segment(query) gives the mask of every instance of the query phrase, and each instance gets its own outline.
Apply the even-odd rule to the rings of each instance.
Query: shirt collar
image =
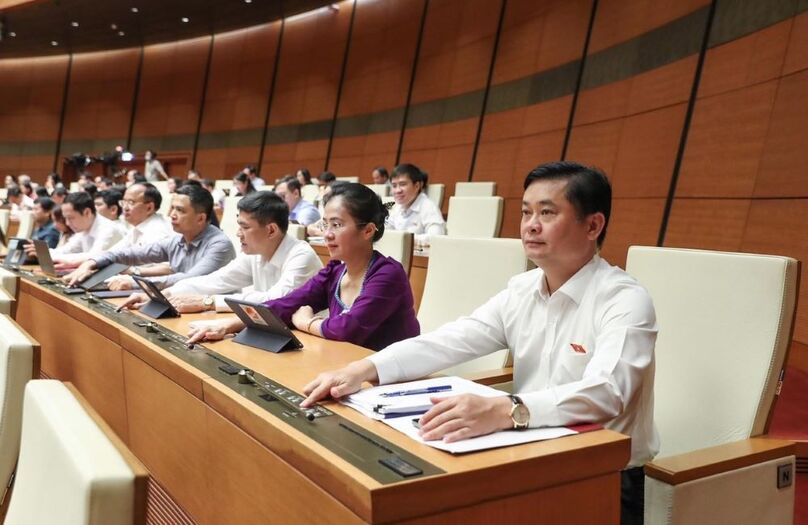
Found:
[[[585,293],[588,288],[600,260],[600,256],[596,253],[590,261],[582,267],[560,287],[556,292],[564,295],[579,305]],[[548,300],[550,296],[544,272],[540,273],[539,295],[543,300]]]
[[[180,234],[180,245],[187,247],[188,244],[195,249],[202,243],[208,235],[211,228],[215,228],[209,224],[202,231],[202,232],[195,237],[190,243],[187,243],[184,236]]]

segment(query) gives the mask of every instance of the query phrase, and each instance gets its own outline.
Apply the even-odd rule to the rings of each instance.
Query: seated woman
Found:
[[[325,200],[325,241],[332,259],[322,270],[300,287],[284,297],[264,303],[287,324],[301,330],[327,339],[346,341],[378,351],[392,343],[418,335],[421,331],[415,315],[413,298],[407,275],[400,263],[373,250],[373,243],[383,236],[387,211],[376,194],[363,184],[347,183],[334,187]],[[226,334],[240,331],[244,326],[238,318],[234,318],[215,322],[192,328],[188,342],[222,339]],[[318,317],[315,313],[328,308],[328,317]]]
[[[446,235],[446,225],[440,210],[429,198],[425,192],[428,176],[416,166],[411,164],[401,164],[395,167],[391,177],[392,193],[395,203],[390,213],[388,225],[391,229],[411,232],[415,234],[415,245],[420,246],[427,246],[431,235]]]
[[[234,183],[234,188],[236,191],[235,196],[245,196],[255,191],[256,190],[251,181],[248,175],[240,171],[233,179]]]

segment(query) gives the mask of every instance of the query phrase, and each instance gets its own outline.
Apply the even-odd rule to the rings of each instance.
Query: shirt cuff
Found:
[[[529,428],[564,426],[571,423],[563,421],[557,407],[557,403],[552,388],[523,394],[517,393],[530,412]]]
[[[403,376],[403,372],[397,360],[394,356],[392,352],[381,351],[365,358],[370,361],[375,366],[380,384],[386,384],[399,382]]]
[[[215,308],[216,312],[231,312],[230,307],[226,304],[224,300],[225,296],[223,295],[214,295]]]

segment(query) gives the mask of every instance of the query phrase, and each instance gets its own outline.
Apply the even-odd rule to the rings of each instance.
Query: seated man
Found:
[[[286,234],[288,223],[288,208],[282,199],[273,192],[252,192],[238,202],[238,236],[241,243],[242,253],[226,266],[209,275],[186,279],[165,290],[165,294],[180,313],[214,310],[224,312],[231,311],[224,301],[225,294],[250,287],[251,291],[246,290],[227,296],[248,301],[261,303],[284,296],[301,285],[323,267],[318,256],[307,242],[295,239]],[[127,301],[126,306],[137,307],[149,300],[145,294],[138,294]]]
[[[209,274],[225,265],[235,257],[233,245],[223,232],[209,223],[213,203],[210,194],[199,186],[188,185],[179,189],[172,198],[170,217],[174,231],[179,234],[141,246],[131,246],[108,251],[85,261],[78,269],[64,278],[72,285],[86,278],[97,268],[102,268],[113,263],[120,263],[129,265],[168,262],[171,273],[167,275],[160,275],[160,269],[135,267],[133,274],[147,276],[160,288],[169,287],[183,279],[190,277]]]
[[[289,176],[282,179],[275,188],[275,192],[286,202],[289,208],[289,220],[296,223],[306,226],[320,220],[320,214],[315,206],[311,203],[303,199],[301,195],[301,186],[298,180],[293,176]]]
[[[20,213],[22,211],[33,210],[34,201],[28,196],[24,194],[20,186],[10,186],[7,191],[6,199],[10,207],[10,219],[13,221],[19,221]]]
[[[94,196],[94,201],[97,213],[112,221],[115,226],[119,231],[122,237],[125,237],[128,232],[129,228],[125,222],[121,220],[122,208],[120,204],[124,194],[117,190],[100,190]]]
[[[59,263],[64,266],[74,266],[84,260],[87,254],[98,254],[112,247],[122,236],[111,221],[96,213],[93,198],[87,192],[75,192],[69,194],[61,206],[61,211],[67,224],[74,233],[66,243],[60,247],[51,250],[51,255],[55,263]]]
[[[611,206],[611,187],[603,173],[569,161],[540,165],[525,178],[520,235],[527,255],[539,268],[513,277],[507,287],[471,314],[427,334],[394,344],[373,355],[336,371],[323,373],[303,388],[308,397],[300,406],[307,407],[329,395],[336,398],[358,391],[364,381],[383,384],[417,379],[470,359],[508,347],[514,355],[514,392],[519,395],[487,398],[468,394],[433,400],[434,406],[420,418],[420,433],[425,440],[455,441],[507,429],[597,423],[632,437],[630,461],[622,476],[623,519],[643,516],[644,480],[642,466],[658,452],[658,437],[653,422],[654,352],[657,330],[654,308],[648,292],[632,277],[599,257],[599,249],[605,237]]]
[[[51,213],[56,204],[49,197],[41,197],[35,200],[33,210],[33,215],[35,223],[35,228],[32,234],[32,240],[38,240],[45,241],[49,248],[56,248],[60,237],[60,233],[56,228],[52,219]],[[29,246],[33,247],[32,242]]]

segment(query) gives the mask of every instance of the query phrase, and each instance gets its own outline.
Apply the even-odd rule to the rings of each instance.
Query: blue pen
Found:
[[[415,395],[436,393],[448,391],[452,390],[452,385],[442,385],[440,386],[434,386],[426,388],[409,390],[404,391],[390,392],[380,394],[381,397],[397,397],[411,395]]]

